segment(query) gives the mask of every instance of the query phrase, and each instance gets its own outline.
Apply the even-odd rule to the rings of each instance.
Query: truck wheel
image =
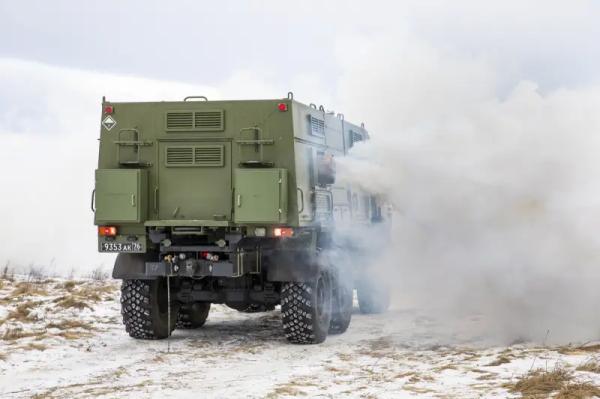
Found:
[[[314,282],[310,283],[302,283],[292,282],[284,283],[281,294],[281,302],[283,327],[285,335],[289,342],[300,344],[313,344],[323,342],[326,338],[330,326],[332,302],[332,291],[328,274],[322,272]]]
[[[367,279],[358,284],[357,293],[360,311],[364,314],[369,314],[382,313],[388,310],[390,303],[390,292],[388,287],[381,283],[377,285],[373,280]]]
[[[195,302],[191,304],[182,305],[179,309],[176,328],[181,329],[194,329],[202,327],[205,323],[209,313],[211,304],[208,302]]]
[[[125,327],[130,336],[137,339],[162,339],[168,337],[175,327],[177,319],[177,308],[172,302],[171,307],[171,325],[168,324],[167,280],[164,278],[153,280],[123,280],[121,291],[121,311]]]
[[[329,330],[329,333],[334,334],[340,334],[345,332],[349,326],[351,321],[353,308],[353,288],[351,282],[346,282],[339,278],[334,279],[333,291],[332,314]]]

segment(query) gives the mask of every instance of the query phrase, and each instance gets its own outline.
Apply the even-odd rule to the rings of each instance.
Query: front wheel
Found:
[[[125,327],[130,336],[137,339],[162,339],[168,337],[174,329],[176,324],[178,312],[177,306],[171,301],[169,316],[169,309],[166,277],[153,280],[123,280],[121,291],[121,311]]]
[[[327,336],[330,325],[332,309],[332,292],[330,279],[327,273],[321,272],[316,280],[308,283],[289,282],[283,284],[281,295],[281,308],[284,333],[289,342],[300,344],[314,344],[323,342]]]

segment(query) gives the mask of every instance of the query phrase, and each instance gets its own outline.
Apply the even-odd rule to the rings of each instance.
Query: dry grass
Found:
[[[447,370],[456,370],[458,369],[457,365],[450,363],[449,364],[445,364],[445,365],[434,368],[433,371],[437,372],[441,372]]]
[[[23,349],[30,350],[34,350],[43,351],[47,349],[47,346],[43,344],[35,343],[28,343],[26,346],[22,347]]]
[[[12,341],[17,340],[23,338],[36,337],[41,337],[46,336],[46,330],[38,331],[32,330],[28,331],[24,330],[20,327],[16,327],[14,328],[7,328],[2,336],[2,340],[8,341]]]
[[[69,281],[63,284],[63,288],[68,291],[68,294],[55,299],[56,306],[64,308],[75,308],[80,310],[85,309],[92,309],[90,303],[102,301],[104,294],[113,294],[115,290],[114,286],[97,284],[79,284],[74,281]]]
[[[93,335],[87,332],[71,331],[62,331],[59,333],[55,335],[58,336],[68,340],[76,340],[84,338],[88,338],[92,336]]]
[[[600,352],[600,344],[595,344],[593,345],[571,346],[566,346],[562,347],[557,350],[560,354],[571,355],[577,355],[593,353]]]
[[[51,328],[55,328],[61,330],[83,329],[86,330],[95,330],[95,328],[92,324],[77,320],[69,319],[71,320],[62,320],[59,322],[52,322],[46,325],[46,328],[50,329]]]
[[[266,399],[274,399],[278,398],[282,396],[292,396],[290,397],[306,396],[306,393],[301,390],[295,386],[291,384],[284,384],[286,385],[281,385],[277,387],[271,392],[266,396]]]
[[[70,280],[69,280],[60,285],[60,288],[62,288],[70,292],[76,287],[77,283],[76,281]]]
[[[573,373],[558,365],[554,370],[550,371],[538,370],[532,371],[518,379],[516,383],[506,385],[510,393],[520,393],[523,397],[534,398],[545,398],[552,394],[560,391],[569,385],[573,377]]]
[[[339,353],[336,355],[340,358],[339,359],[345,362],[350,362],[348,361],[354,360],[355,356],[353,354],[343,353]]]
[[[600,363],[599,363],[594,359],[592,359],[581,365],[576,368],[577,371],[584,371],[589,372],[596,373],[600,374]]]
[[[584,399],[596,397],[600,397],[600,388],[588,382],[576,382],[574,383],[569,383],[563,386],[556,396],[553,398],[558,399]]]
[[[482,376],[477,377],[477,380],[482,381],[487,381],[496,379],[498,376],[498,374],[496,373],[487,373],[485,374],[480,375]]]
[[[412,376],[416,374],[416,372],[412,371],[406,371],[408,372],[403,372],[395,375],[394,377],[395,379],[399,379],[408,377]]]
[[[351,374],[351,371],[350,370],[342,369],[337,367],[331,366],[326,366],[324,369],[329,372],[336,374],[346,375]]]
[[[485,366],[491,366],[491,367],[495,366],[499,366],[503,364],[506,364],[511,362],[511,359],[506,356],[500,355],[499,357]]]
[[[127,370],[125,367],[121,366],[115,370],[112,376],[113,377],[118,379],[119,378],[127,374]]]
[[[10,269],[10,264],[8,261],[3,268],[0,277],[2,280],[13,281],[14,281],[14,274],[11,268]]]
[[[3,321],[12,320],[22,322],[33,322],[38,321],[38,317],[31,313],[32,308],[36,307],[42,302],[36,301],[28,301],[17,306],[14,310],[10,311],[6,317]]]
[[[77,290],[76,295],[87,300],[97,302],[102,300],[101,294],[105,292],[104,289],[106,287],[98,286],[89,286],[85,285],[87,286],[82,286]]]
[[[435,391],[429,388],[421,387],[405,384],[402,388],[402,390],[422,395],[423,394],[425,394],[434,393]]]
[[[407,381],[407,383],[412,384],[414,384],[422,382],[432,382],[436,380],[430,375],[424,374],[417,374],[415,373],[411,375],[411,376]]]
[[[23,296],[47,296],[48,292],[45,288],[43,284],[28,282],[22,282],[17,284],[15,288],[10,295],[10,297],[15,298]]]
[[[56,306],[66,309],[73,308],[81,310],[86,309],[92,309],[90,305],[82,300],[78,296],[72,295],[66,295],[68,296],[63,296],[56,299],[52,302],[56,302]]]
[[[4,353],[0,352],[0,361],[5,361],[8,357],[8,355]]]

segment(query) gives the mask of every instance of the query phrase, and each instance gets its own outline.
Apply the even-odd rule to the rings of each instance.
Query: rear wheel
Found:
[[[326,338],[330,326],[332,303],[332,293],[330,279],[327,273],[322,272],[314,282],[306,283],[289,282],[283,285],[281,296],[282,298],[281,303],[283,327],[285,335],[289,342],[301,344],[313,344],[323,342]]]
[[[182,305],[179,309],[176,328],[181,329],[194,329],[202,327],[205,323],[209,313],[211,304],[208,302],[194,302],[194,303]]]
[[[390,303],[390,292],[388,287],[383,283],[377,283],[371,278],[366,278],[358,284],[357,291],[359,306],[361,313],[365,314],[382,313],[388,310]]]
[[[171,303],[170,326],[169,323],[169,306],[167,296],[167,282],[166,278],[161,278],[154,280],[123,280],[121,291],[121,311],[125,327],[130,336],[137,339],[162,339],[168,337],[174,329],[177,319],[177,307],[172,300]]]
[[[349,326],[351,321],[353,308],[353,287],[351,282],[345,281],[340,277],[334,279],[334,283],[332,289],[332,315],[329,329],[329,333],[336,334],[340,334],[345,332]]]

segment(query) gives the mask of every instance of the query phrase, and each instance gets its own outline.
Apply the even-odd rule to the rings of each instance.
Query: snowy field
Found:
[[[255,314],[243,314],[223,306],[213,306],[207,324],[199,330],[185,331],[176,330],[169,341],[137,341],[128,337],[121,323],[118,282],[109,281],[44,279],[32,281],[0,279],[0,398],[83,398],[112,397],[277,398],[300,397],[337,398],[448,398],[535,397],[580,398],[600,395],[600,362],[600,346],[592,343],[555,347],[522,343],[504,347],[491,346],[477,335],[479,318],[474,317],[459,321],[453,326],[443,325],[412,310],[395,309],[383,315],[354,315],[349,331],[342,335],[329,337],[323,345],[301,346],[287,344],[281,332],[279,311]]]

